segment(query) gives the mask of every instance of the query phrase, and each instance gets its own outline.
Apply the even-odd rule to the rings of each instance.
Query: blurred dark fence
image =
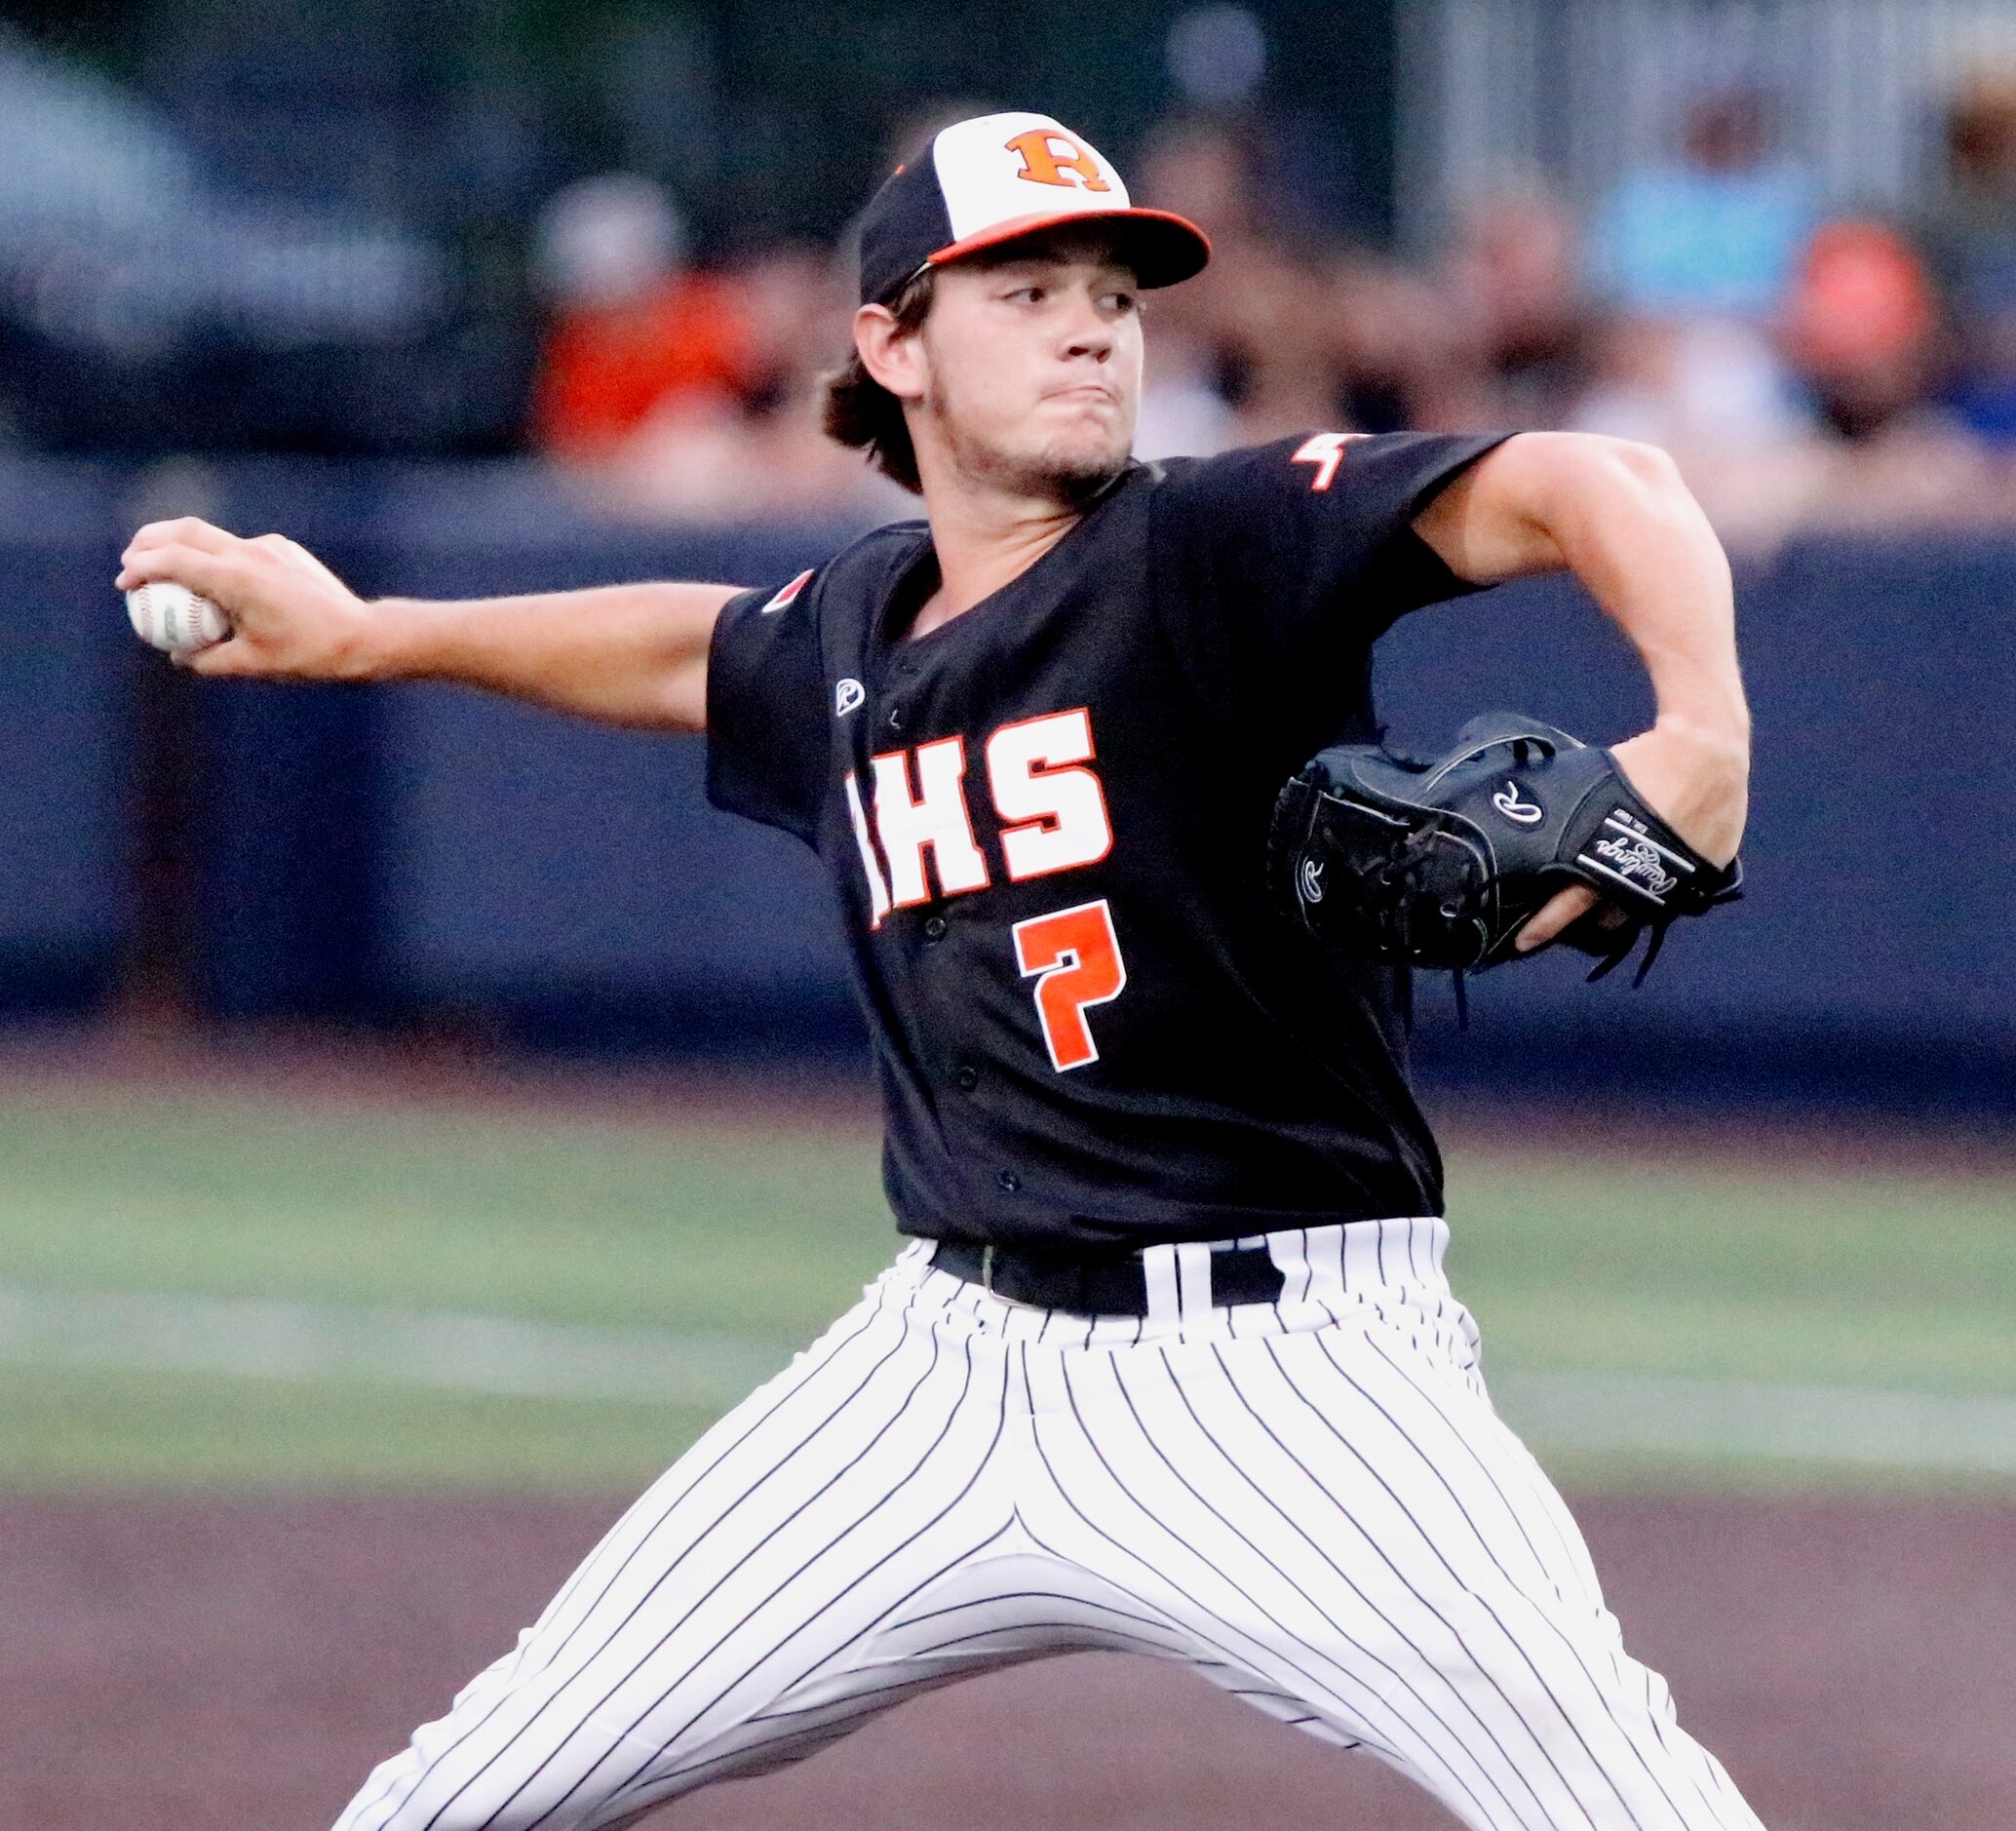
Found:
[[[859,1047],[825,889],[808,853],[704,805],[699,742],[612,732],[446,688],[340,689],[205,682],[174,675],[130,639],[108,578],[135,498],[131,480],[78,468],[0,476],[0,1007],[87,1009],[142,967],[177,969],[206,1016],[461,1026],[520,1042],[686,1051]],[[1745,647],[1759,728],[1748,902],[1678,935],[1647,988],[1580,986],[1577,959],[1554,956],[1474,982],[1470,1032],[1455,1036],[1447,993],[1423,984],[1419,1042],[1428,1072],[1535,1096],[1595,1087],[1702,1096],[2016,1110],[2016,542],[1809,540],[1741,573]],[[294,532],[365,591],[464,596],[657,575],[779,582],[846,539],[847,528],[630,529],[591,521],[531,471],[253,468],[213,474],[207,511],[231,526]],[[1576,592],[1552,583],[1500,591],[1409,619],[1381,647],[1381,698],[1398,741],[1430,745],[1479,708],[1516,707],[1607,740],[1645,721],[1648,692],[1623,643]],[[136,932],[136,906],[176,932]]]

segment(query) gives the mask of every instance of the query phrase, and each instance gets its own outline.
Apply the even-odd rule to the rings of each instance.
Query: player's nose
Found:
[[[1064,347],[1065,357],[1071,359],[1087,357],[1102,363],[1110,359],[1114,346],[1114,338],[1109,327],[1094,320],[1081,327],[1074,327]]]
[[[1067,318],[1063,328],[1064,340],[1063,353],[1069,358],[1088,356],[1102,363],[1109,358],[1115,346],[1114,327],[1089,295],[1072,294]]]

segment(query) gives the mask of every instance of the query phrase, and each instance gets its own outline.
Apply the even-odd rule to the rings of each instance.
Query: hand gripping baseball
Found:
[[[361,643],[368,621],[368,606],[324,565],[296,543],[276,533],[246,540],[196,518],[181,518],[141,526],[127,549],[115,584],[125,592],[158,581],[177,582],[219,606],[232,628],[228,640],[173,656],[176,664],[202,675],[333,680],[354,679],[359,671]]]

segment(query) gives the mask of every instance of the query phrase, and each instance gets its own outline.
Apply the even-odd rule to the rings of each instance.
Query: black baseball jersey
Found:
[[[781,589],[745,592],[723,606],[712,646],[708,691],[709,795],[717,805],[791,832],[815,847],[836,879],[886,1114],[885,1188],[903,1230],[925,1236],[1072,1249],[1231,1237],[1345,1220],[1440,1214],[1441,1160],[1406,1079],[1403,971],[1320,946],[1269,905],[1263,881],[1267,821],[1278,786],[1327,741],[1372,739],[1371,644],[1404,611],[1467,590],[1409,526],[1437,489],[1498,441],[1490,437],[1315,435],[1200,459],[1135,464],[1034,565],[982,603],[917,639],[905,632],[939,581],[926,524],[883,526]]]

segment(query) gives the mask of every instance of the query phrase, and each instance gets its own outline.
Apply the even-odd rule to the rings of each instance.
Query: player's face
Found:
[[[1096,235],[1076,235],[1012,248],[1005,256],[950,263],[939,272],[933,303],[920,332],[922,408],[953,464],[965,475],[1024,493],[1074,501],[1092,492],[1125,467],[1130,454],[1142,381],[1143,346],[1135,276]]]

